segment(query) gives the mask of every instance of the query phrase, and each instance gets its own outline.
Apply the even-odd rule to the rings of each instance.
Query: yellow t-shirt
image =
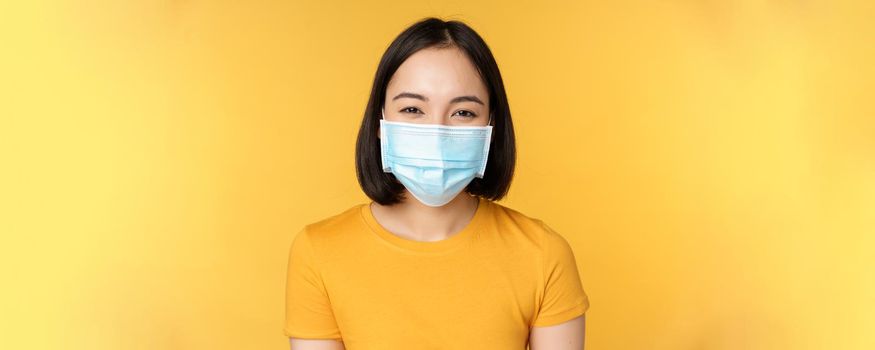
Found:
[[[479,204],[473,218],[463,230],[441,241],[428,242],[411,240],[392,234],[378,223],[370,210],[370,203],[356,205],[338,214],[304,226],[290,246],[286,292],[285,336],[298,338],[341,338],[347,350],[388,349],[467,349],[490,350],[525,349],[531,327],[555,325],[584,314],[590,304],[583,289],[571,247],[564,238],[541,221],[479,196]]]

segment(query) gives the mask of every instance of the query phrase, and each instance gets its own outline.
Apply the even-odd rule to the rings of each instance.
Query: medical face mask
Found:
[[[427,206],[438,207],[447,204],[475,178],[483,178],[487,162],[493,126],[448,126],[436,124],[422,124],[388,121],[381,118],[380,124],[381,155],[383,171],[394,175],[409,191],[418,200]]]

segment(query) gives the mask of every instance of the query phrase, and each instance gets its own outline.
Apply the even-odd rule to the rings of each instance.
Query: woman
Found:
[[[511,116],[500,73],[490,50],[480,36],[463,22],[427,18],[406,29],[391,44],[381,58],[357,141],[356,166],[359,183],[372,202],[356,205],[335,215],[305,226],[296,236],[289,252],[285,331],[294,350],[321,349],[502,349],[583,349],[584,315],[590,304],[581,284],[572,251],[566,240],[541,221],[494,202],[506,195],[514,171],[515,145]]]

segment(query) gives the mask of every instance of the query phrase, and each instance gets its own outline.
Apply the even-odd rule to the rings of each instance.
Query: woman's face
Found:
[[[448,48],[428,48],[420,50],[409,57],[401,64],[388,83],[384,105],[384,120],[429,124],[484,126],[488,124],[490,111],[488,91],[478,73],[477,69],[464,53],[456,47]]]

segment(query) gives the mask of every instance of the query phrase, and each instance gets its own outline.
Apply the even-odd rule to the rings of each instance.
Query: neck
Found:
[[[383,226],[391,232],[402,237],[418,241],[437,241],[445,239],[459,232],[471,221],[478,206],[479,199],[464,192],[459,193],[451,202],[439,207],[431,207],[423,204],[417,200],[405,189],[405,200],[390,206],[384,206],[374,202],[370,205],[374,215]]]

